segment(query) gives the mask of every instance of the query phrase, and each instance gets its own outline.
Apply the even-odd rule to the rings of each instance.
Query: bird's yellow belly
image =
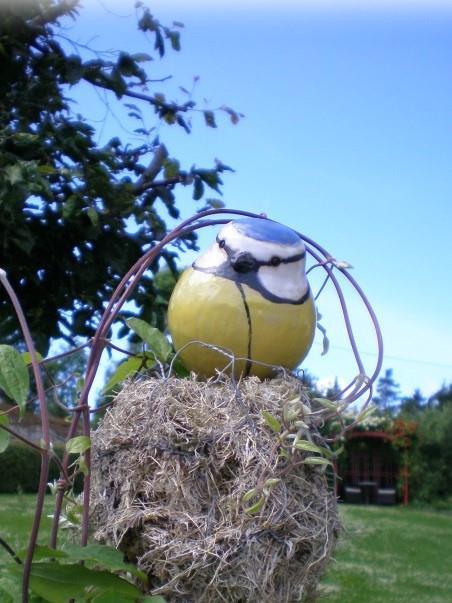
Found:
[[[262,378],[271,375],[272,368],[257,364],[261,362],[270,365],[280,365],[290,369],[295,368],[304,358],[312,345],[315,329],[315,309],[312,297],[302,304],[281,304],[268,301],[256,291],[243,284],[241,292],[236,282],[189,268],[183,273],[174,290],[168,309],[168,322],[175,349],[180,351],[181,358],[187,368],[205,376],[215,375],[215,369],[223,370],[232,361],[227,356],[192,341],[196,341],[224,348],[239,360],[234,360],[234,375],[251,374]]]

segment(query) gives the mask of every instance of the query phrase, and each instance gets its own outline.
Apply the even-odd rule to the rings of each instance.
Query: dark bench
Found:
[[[362,491],[360,487],[350,486],[344,486],[344,496],[345,502],[355,504],[362,504]]]
[[[382,505],[392,505],[396,504],[396,492],[395,488],[377,488],[377,498],[376,503]]]

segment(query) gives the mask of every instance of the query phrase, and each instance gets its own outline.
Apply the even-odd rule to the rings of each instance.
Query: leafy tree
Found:
[[[443,408],[447,406],[452,407],[452,383],[448,384],[448,385],[444,384],[439,391],[434,394],[429,400],[429,406],[436,406],[440,408]]]
[[[386,369],[384,376],[377,381],[376,394],[373,398],[374,403],[382,413],[390,413],[392,412],[400,397],[400,388],[393,375],[393,369]]]
[[[421,392],[420,389],[416,388],[411,397],[405,397],[401,400],[400,407],[400,413],[404,415],[415,416],[419,414],[423,409],[425,405],[426,401]]]
[[[222,171],[230,169],[218,160],[211,169],[195,168],[184,170],[152,130],[143,126],[143,112],[154,114],[156,123],[162,122],[191,132],[190,114],[198,110],[189,93],[183,102],[171,101],[156,87],[164,84],[151,80],[142,66],[153,58],[142,52],[131,54],[121,51],[86,55],[86,50],[61,33],[61,20],[78,16],[79,0],[31,0],[0,4],[0,266],[7,271],[11,282],[20,297],[39,350],[45,354],[52,338],[63,337],[72,344],[76,335],[90,337],[103,306],[121,277],[146,249],[164,236],[167,229],[166,218],[157,207],[160,200],[171,218],[179,217],[175,194],[177,186],[192,187],[194,201],[201,201],[207,187],[220,193]],[[136,134],[142,138],[139,144],[131,145],[117,136],[101,146],[95,129],[86,118],[75,113],[70,98],[71,90],[83,83],[110,95],[109,101],[127,107],[131,118],[137,120]],[[138,29],[154,38],[153,54],[162,59],[169,44],[177,52],[180,48],[180,24],[164,27],[141,2],[137,2]],[[151,277],[159,268],[156,261],[143,279],[133,298],[145,320],[157,322],[162,320],[155,302],[161,293]],[[2,298],[0,302],[0,330],[2,342],[15,344],[18,338],[17,327],[8,303]],[[196,235],[190,235],[181,242],[180,249],[196,248]],[[175,254],[166,250],[162,255],[171,271],[175,270]],[[216,127],[214,111],[202,111],[207,126]],[[228,107],[221,107],[234,124],[241,116]]]
[[[341,388],[337,377],[336,376],[332,385],[328,387],[325,393],[325,396],[330,399],[336,399],[338,398],[340,393],[341,393]]]
[[[418,435],[417,442],[410,458],[410,487],[413,498],[426,502],[430,502],[452,497],[452,440],[450,436],[452,429],[452,404],[441,407],[426,408],[419,421]]]

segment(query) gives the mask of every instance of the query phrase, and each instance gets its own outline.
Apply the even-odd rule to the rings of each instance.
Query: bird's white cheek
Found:
[[[260,268],[258,272],[258,278],[263,287],[271,293],[277,296],[295,301],[300,299],[306,293],[308,286],[308,282],[305,275],[303,267],[300,262],[296,262],[289,264],[282,264],[278,267],[266,266]]]
[[[214,243],[200,256],[195,260],[195,265],[200,268],[208,268],[218,266],[224,263],[228,259],[225,251],[219,247],[217,243]]]

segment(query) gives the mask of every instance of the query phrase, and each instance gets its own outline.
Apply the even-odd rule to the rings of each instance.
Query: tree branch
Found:
[[[166,147],[164,144],[160,144],[156,149],[149,165],[135,184],[135,190],[138,195],[151,186],[154,179],[163,167],[164,162],[168,156],[168,152]]]
[[[28,446],[32,447],[34,449],[41,454],[47,451],[30,440],[19,434],[13,430],[8,426],[1,424],[0,423],[0,428],[6,431],[12,435],[14,437],[20,440]]]

